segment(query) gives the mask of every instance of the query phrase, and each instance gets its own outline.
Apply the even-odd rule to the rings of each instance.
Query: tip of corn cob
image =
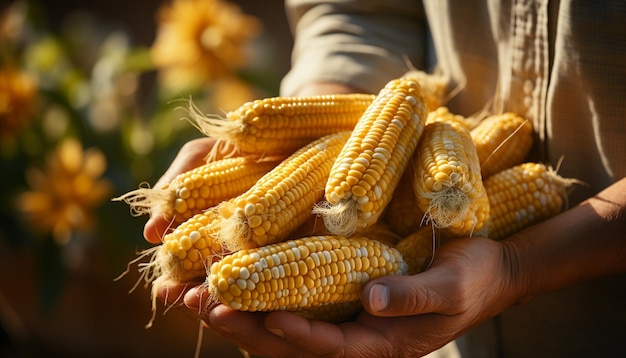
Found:
[[[118,197],[111,199],[113,201],[123,201],[129,205],[131,214],[133,216],[139,216],[152,213],[154,211],[164,211],[165,214],[171,214],[167,208],[169,207],[168,203],[172,202],[175,198],[175,194],[172,190],[162,189],[150,188],[148,183],[142,183],[139,188],[131,191]]]
[[[321,201],[316,204],[312,211],[313,214],[322,216],[326,229],[333,234],[347,236],[351,236],[359,229],[367,226],[366,222],[359,219],[360,214],[355,201],[349,200],[341,201],[334,205],[326,201]]]

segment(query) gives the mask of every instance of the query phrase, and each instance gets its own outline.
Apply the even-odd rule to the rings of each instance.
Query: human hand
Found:
[[[474,237],[458,239],[443,245],[437,253],[432,266],[428,271],[412,276],[388,276],[371,281],[363,289],[363,303],[365,310],[355,321],[336,325],[325,322],[307,320],[289,312],[256,313],[236,311],[222,304],[203,312],[208,294],[199,287],[191,288],[184,297],[185,304],[197,313],[208,325],[240,347],[255,355],[277,357],[313,357],[317,356],[338,357],[372,357],[421,356],[442,347],[475,325],[501,312],[516,300],[509,283],[511,275],[510,264],[507,260],[505,245],[485,238]]]
[[[175,158],[166,171],[154,185],[154,188],[159,188],[174,179],[177,175],[199,166],[205,163],[207,155],[216,143],[215,139],[207,137],[201,137],[187,142],[183,145]],[[143,233],[146,240],[151,243],[155,244],[159,244],[166,230],[171,226],[171,219],[166,217],[155,209],[151,212],[149,220],[145,224]]]

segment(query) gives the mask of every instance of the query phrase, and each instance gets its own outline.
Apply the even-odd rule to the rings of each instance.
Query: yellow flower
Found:
[[[64,244],[68,242],[73,232],[91,230],[94,223],[94,210],[112,193],[112,187],[109,181],[100,178],[104,172],[107,165],[105,156],[101,151],[95,148],[91,148],[84,151],[82,145],[78,140],[70,138],[62,141],[48,159],[44,170],[32,167],[28,170],[26,178],[28,183],[32,190],[21,194],[18,198],[18,207],[35,230],[45,233],[51,233],[58,244]]]
[[[166,88],[177,90],[198,88],[208,82],[225,75],[229,75],[246,64],[245,46],[260,30],[260,22],[254,17],[242,13],[237,5],[219,0],[173,0],[169,6],[162,7],[158,13],[158,22],[157,35],[151,49],[152,60],[159,69],[162,82]]]
[[[18,133],[29,121],[33,113],[36,99],[37,84],[35,79],[27,73],[12,69],[5,68],[0,70],[0,140],[4,140]]]

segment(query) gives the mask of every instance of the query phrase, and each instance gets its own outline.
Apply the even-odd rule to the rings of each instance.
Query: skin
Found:
[[[596,195],[557,216],[522,231],[502,241],[478,237],[456,239],[441,246],[429,270],[412,276],[391,276],[370,281],[364,288],[362,301],[365,311],[354,321],[337,325],[318,321],[310,321],[288,312],[274,312],[267,314],[240,312],[220,304],[210,310],[203,310],[206,296],[199,287],[165,286],[156,294],[165,301],[184,293],[184,304],[198,314],[208,326],[251,354],[276,357],[373,357],[421,356],[442,347],[476,325],[502,312],[512,305],[522,304],[537,295],[590,279],[626,272],[626,242],[623,238],[626,231],[626,178],[622,178]],[[185,145],[158,184],[164,183],[199,158],[198,154],[212,146],[212,140],[204,138]],[[156,243],[169,222],[154,212],[145,228],[146,240]],[[353,92],[355,90],[339,84],[325,83],[304,88],[300,95]]]

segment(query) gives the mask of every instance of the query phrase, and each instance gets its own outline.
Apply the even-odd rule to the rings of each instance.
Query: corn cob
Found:
[[[527,227],[549,218],[561,212],[567,205],[568,188],[578,180],[560,177],[553,169],[543,164],[528,162],[502,171],[485,180],[485,187],[491,208],[491,216],[488,226],[488,237],[499,240]]]
[[[211,266],[206,285],[213,299],[238,310],[249,311],[263,311],[282,310],[295,311],[345,302],[352,302],[360,300],[363,285],[371,279],[387,275],[406,274],[407,266],[396,249],[366,237],[314,236],[265,246],[259,248],[239,251],[225,257]]]
[[[176,226],[198,213],[244,192],[254,184],[259,178],[277,165],[281,161],[268,158],[262,160],[254,157],[240,157],[228,158],[210,162],[178,175],[169,183],[160,188],[141,187],[114,199],[116,201],[122,200],[130,205],[131,215],[138,216],[156,211],[161,213]]]
[[[425,271],[430,264],[433,258],[437,244],[436,229],[431,225],[427,225],[421,227],[398,242],[395,246],[402,256],[408,267],[407,274],[412,275]]]
[[[326,204],[316,206],[314,212],[322,215],[329,231],[335,234],[349,236],[358,230],[371,225],[376,222],[391,199],[392,194],[422,134],[427,111],[419,84],[413,79],[397,79],[391,81],[381,90],[372,104],[362,116],[333,166],[325,190]]]
[[[264,176],[246,192],[237,197],[218,205],[215,209],[225,219],[220,224],[219,240],[231,251],[261,246],[281,241],[300,226],[310,217],[312,208],[323,196],[323,188],[335,159],[351,133],[349,132],[340,132],[323,137],[301,148]]]
[[[499,115],[494,115],[486,118],[475,128],[471,130],[471,135],[476,147],[481,166],[482,175],[484,179],[500,171],[522,163],[530,150],[533,142],[533,130],[531,122],[511,112],[507,112]]]
[[[433,122],[426,126],[422,140],[418,149],[415,153],[415,170],[414,191],[418,197],[418,203],[421,209],[436,227],[444,228],[451,236],[470,236],[484,226],[489,216],[489,203],[482,182],[478,158],[475,147],[468,131],[459,126],[443,122]]]
[[[270,154],[290,154],[307,144],[323,136],[333,133],[352,130],[360,117],[376,96],[372,94],[337,94],[301,97],[276,97],[261,99],[246,103],[237,109],[226,114],[226,118],[204,115],[192,104],[189,111],[193,122],[205,135],[215,138],[228,145],[234,145],[241,153]]]

